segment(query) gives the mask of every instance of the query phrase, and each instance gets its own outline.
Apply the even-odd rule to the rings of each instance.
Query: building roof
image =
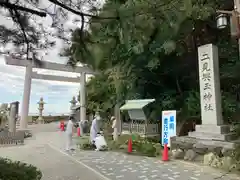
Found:
[[[132,110],[136,109],[135,110],[144,108],[146,106],[151,103],[155,101],[155,99],[141,99],[137,100],[127,100],[125,104],[121,107],[120,106],[120,110]]]

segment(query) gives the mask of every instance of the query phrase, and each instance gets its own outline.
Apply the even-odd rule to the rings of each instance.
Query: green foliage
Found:
[[[132,140],[132,144],[133,152],[134,155],[141,155],[151,157],[153,157],[161,155],[162,146],[157,142],[156,143],[157,140],[153,138],[142,138],[137,134],[130,135],[128,134],[124,134],[120,136],[119,136],[117,141],[113,141],[112,138],[112,136],[106,135],[105,138],[107,142],[108,148],[108,150],[115,151],[127,152],[128,150],[128,142],[131,137],[134,136],[134,140]],[[78,138],[78,142],[77,144],[81,150],[94,150],[93,146],[91,145],[89,141],[89,137],[80,137],[82,138]]]
[[[0,179],[5,180],[39,180],[42,178],[42,174],[40,170],[39,170],[35,167],[31,165],[26,164],[19,161],[12,161],[8,159],[0,158],[0,170],[1,168],[0,175]]]
[[[109,145],[111,150],[122,150],[125,152],[127,152],[128,148],[128,142],[131,136],[134,136],[134,138],[132,141],[133,154],[138,155],[140,155],[152,157],[159,156],[161,153],[162,146],[157,142],[156,143],[156,139],[152,138],[142,138],[137,134],[130,135],[124,134],[126,135],[121,135],[116,142],[112,141],[109,141],[108,145]]]
[[[1,104],[0,109],[0,128],[4,128],[6,124],[8,121],[8,115],[9,111],[8,108],[8,104]]]
[[[207,0],[205,1],[191,0],[169,1],[171,0],[143,1],[130,0],[122,1],[112,1],[108,0],[104,5],[98,15],[110,14],[119,17],[119,19],[107,19],[100,22],[96,19],[91,19],[89,27],[90,32],[84,33],[85,43],[88,51],[84,51],[83,47],[81,43],[72,45],[69,49],[71,50],[70,56],[102,73],[88,82],[88,111],[95,111],[99,109],[107,114],[112,112],[113,106],[117,103],[122,103],[127,99],[136,99],[153,98],[157,100],[153,107],[153,111],[149,113],[147,118],[157,120],[161,115],[161,110],[174,109],[181,111],[181,114],[186,117],[200,117],[199,81],[197,47],[201,45],[211,43],[216,44],[219,48],[219,60],[220,68],[224,118],[227,122],[231,119],[239,106],[240,98],[239,73],[238,50],[237,41],[230,39],[229,29],[220,31],[216,29],[215,15],[216,9],[232,9],[234,4],[221,0]],[[75,33],[72,38],[73,41],[79,41],[79,37]],[[81,57],[85,54],[85,58]]]
[[[150,157],[154,157],[156,154],[156,149],[154,145],[156,144],[143,140],[141,141],[133,141],[132,147],[136,154],[143,155]]]
[[[87,136],[83,137],[81,137],[77,138],[77,145],[80,149],[87,150],[93,150],[93,148],[91,144],[90,145],[89,137]]]

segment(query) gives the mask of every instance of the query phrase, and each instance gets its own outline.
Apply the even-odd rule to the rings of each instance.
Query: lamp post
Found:
[[[216,17],[217,25],[218,30],[219,29],[223,29],[227,27],[228,23],[227,15],[225,14],[220,14]]]
[[[238,40],[239,57],[240,55],[240,21],[239,17],[240,13],[240,4],[235,1],[233,2],[235,3],[234,10],[232,11],[219,10],[215,11],[219,14],[216,18],[217,28],[219,29],[223,29],[227,27],[228,25],[228,18],[226,17],[230,16],[231,35],[234,37],[236,37]]]

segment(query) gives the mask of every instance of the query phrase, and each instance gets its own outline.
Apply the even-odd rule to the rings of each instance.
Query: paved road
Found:
[[[19,148],[1,148],[0,151],[1,156],[10,158],[16,160],[24,161],[25,162],[30,163],[40,168],[43,173],[43,180],[101,180],[98,175],[92,173],[92,171],[85,167],[75,161],[71,160],[69,157],[62,154],[53,149],[47,145],[31,145]]]
[[[7,156],[14,159],[24,160],[37,166],[43,171],[44,176],[44,180],[50,179],[55,180],[59,180],[61,179],[66,180],[70,179],[75,180],[119,180],[123,179],[140,180],[213,180],[217,179],[224,180],[234,180],[239,179],[228,175],[221,177],[222,173],[207,167],[197,166],[193,166],[192,164],[175,161],[163,162],[154,158],[150,158],[134,156],[128,156],[121,153],[107,152],[78,151],[68,154],[64,151],[64,134],[61,132],[56,132],[57,125],[52,124],[47,126],[47,128],[43,126],[36,128],[36,136],[26,142],[27,145],[15,148],[4,148],[0,149],[0,154],[3,156]],[[45,132],[42,132],[41,128],[45,128]]]

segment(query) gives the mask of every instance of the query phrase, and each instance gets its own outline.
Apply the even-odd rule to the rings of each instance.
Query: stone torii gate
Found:
[[[6,55],[5,60],[6,64],[9,65],[19,66],[26,67],[25,77],[24,84],[24,88],[22,104],[21,110],[20,129],[27,129],[28,121],[27,123],[28,118],[31,88],[32,79],[38,79],[47,80],[60,81],[78,83],[80,82],[80,120],[86,120],[86,94],[85,90],[86,78],[86,74],[95,74],[91,69],[85,66],[86,67],[77,67],[73,68],[69,66],[62,64],[55,63],[46,61],[41,61],[42,63],[41,67],[33,63],[33,61],[18,59],[14,59]],[[44,69],[51,70],[69,72],[75,73],[79,73],[81,77],[77,78],[69,77],[58,76],[39,74],[37,72],[33,72],[32,69],[34,68]]]

